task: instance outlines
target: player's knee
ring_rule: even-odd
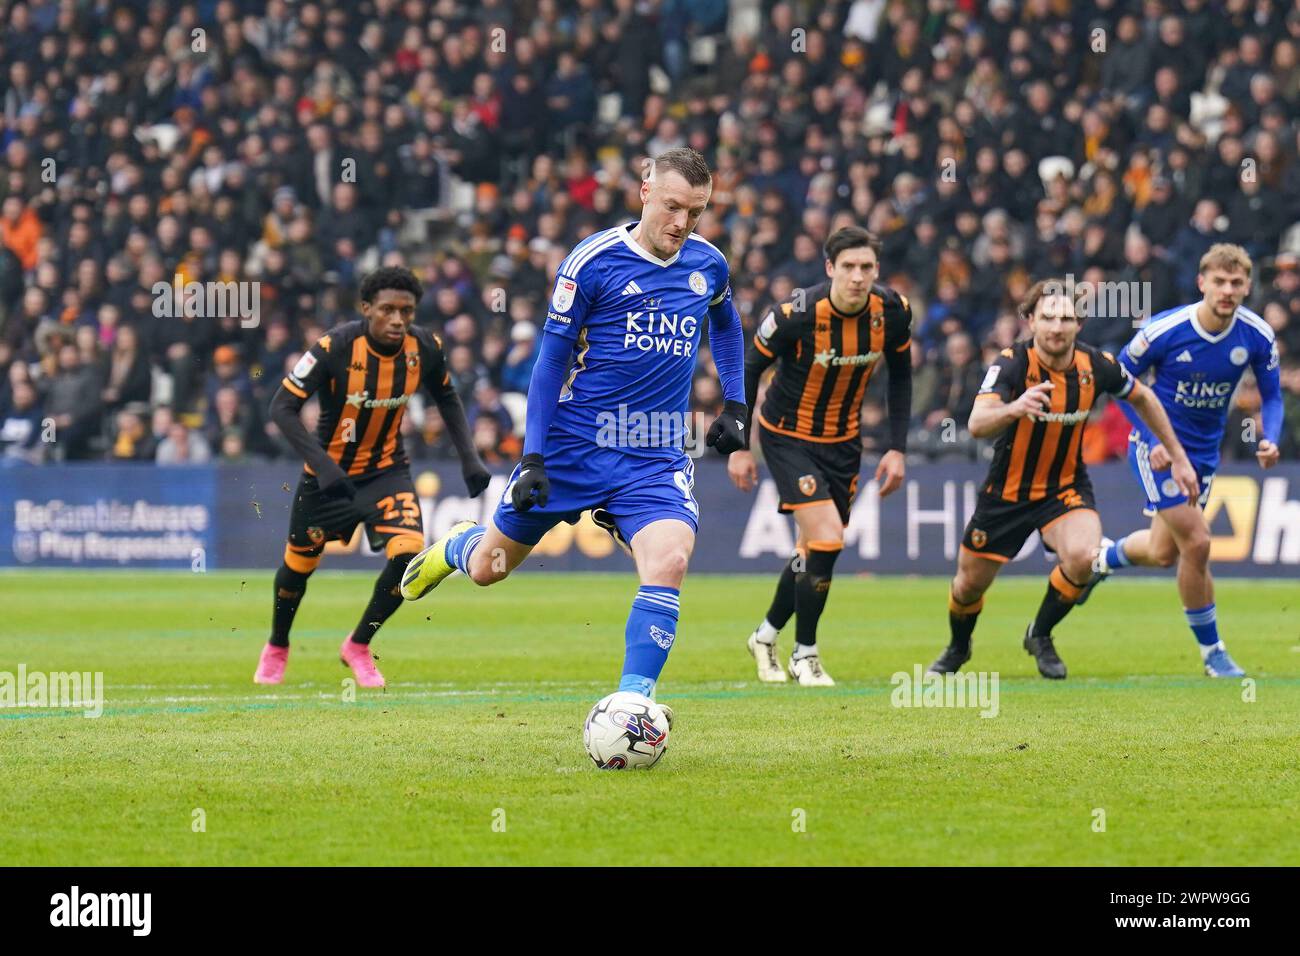
[[[1179,554],[1177,547],[1172,542],[1168,546],[1160,549],[1153,549],[1151,556],[1156,566],[1163,568],[1168,568],[1173,566],[1177,562]]]
[[[984,588],[971,576],[959,571],[952,581],[951,592],[954,599],[959,603],[964,605],[974,603],[982,596]]]
[[[1181,555],[1183,559],[1195,566],[1203,566],[1208,565],[1210,549],[1210,537],[1207,531],[1199,530],[1188,536],[1181,549]]]
[[[485,552],[485,548],[479,547],[470,557],[467,575],[474,584],[485,587],[505,579],[510,573],[511,569],[504,550],[499,548]]]
[[[1058,554],[1062,572],[1072,581],[1077,583],[1086,582],[1092,573],[1093,550],[1080,548],[1071,546]]]
[[[664,550],[655,556],[648,562],[647,575],[655,581],[662,582],[668,586],[677,586],[684,579],[689,563],[689,550],[684,547],[672,547]]]
[[[483,587],[489,586],[502,580],[509,575],[509,570],[503,570],[499,572],[472,565],[467,575],[474,584]]]

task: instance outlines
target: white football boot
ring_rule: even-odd
[[[747,639],[747,647],[756,664],[758,678],[761,682],[774,683],[788,682],[788,677],[781,665],[777,655],[775,642],[768,643],[759,640],[757,630]]]
[[[834,681],[821,666],[819,656],[811,653],[801,658],[791,658],[789,667],[791,676],[797,681],[800,686],[811,687],[828,687],[836,685]]]

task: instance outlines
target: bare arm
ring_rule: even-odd
[[[1052,382],[1040,382],[1025,391],[1012,402],[1001,402],[994,393],[986,393],[978,397],[972,410],[967,427],[973,437],[982,439],[993,437],[1029,413],[1047,412],[1051,409],[1050,392],[1053,387]]]

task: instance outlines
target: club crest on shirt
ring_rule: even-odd
[[[552,301],[552,305],[557,312],[563,313],[567,312],[573,303],[576,292],[576,281],[560,275],[557,281]]]
[[[1232,349],[1229,354],[1230,361],[1237,366],[1244,366],[1248,360],[1249,354],[1247,349],[1241,346],[1237,346]]]
[[[798,480],[798,486],[801,493],[806,497],[814,494],[817,487],[817,482],[815,476],[809,474],[800,477]]]
[[[689,275],[688,283],[691,290],[698,295],[702,295],[706,293],[707,289],[707,282],[704,276],[698,271],[694,271]]]
[[[415,369],[419,364],[419,357],[418,352],[410,352],[406,354],[406,364],[409,369]]]
[[[1079,371],[1079,383],[1080,387],[1087,388],[1092,386],[1093,382],[1093,377],[1090,371],[1084,370]]]

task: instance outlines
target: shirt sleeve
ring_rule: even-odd
[[[281,383],[286,390],[301,399],[305,400],[322,386],[333,375],[330,369],[331,349],[331,334],[326,334],[305,352],[293,368],[283,379]]]
[[[791,350],[800,338],[800,324],[791,304],[787,302],[779,305],[768,311],[760,322],[752,341],[754,348],[771,362],[787,351]]]
[[[1280,380],[1280,356],[1278,342],[1274,339],[1255,351],[1252,363],[1252,369],[1255,375],[1261,398],[1261,437],[1275,445],[1279,445],[1284,414],[1284,404]]]
[[[422,355],[422,372],[421,385],[437,399],[445,396],[448,391],[455,392],[454,385],[448,368],[441,338],[437,335],[429,333],[429,341],[419,338]]]
[[[1158,361],[1163,352],[1163,348],[1158,341],[1154,343],[1148,336],[1148,330],[1144,328],[1139,330],[1120,352],[1119,361],[1132,377],[1139,378]]]
[[[1005,349],[986,371],[985,376],[975,399],[976,402],[985,402],[997,398],[1004,404],[1012,401],[1017,389],[1017,383],[1023,381],[1023,371],[1020,360],[1013,349]]]
[[[422,354],[422,385],[434,399],[441,415],[448,435],[464,468],[478,462],[478,454],[474,447],[471,430],[453,380],[448,368],[441,338],[435,334],[427,333],[427,340],[424,335],[418,337]]]
[[[910,304],[905,296],[899,294],[897,303],[886,306],[885,351],[885,360],[888,371],[888,381],[887,404],[891,438],[890,449],[905,452],[912,407],[912,359],[910,349],[910,338],[912,319]]]
[[[710,346],[725,400],[739,402],[746,401],[745,368],[745,340],[742,322],[731,299],[730,286],[722,292],[722,297],[708,308]]]
[[[887,304],[885,315],[886,324],[885,347],[889,352],[910,352],[913,317],[909,299],[898,293],[897,302]]]
[[[1120,399],[1128,398],[1135,388],[1139,387],[1137,381],[1125,366],[1116,361],[1110,352],[1097,352],[1093,358],[1096,381],[1099,390]]]
[[[590,266],[580,271],[580,278],[557,274],[544,325],[545,332],[572,342],[576,340],[587,319],[589,309],[595,298],[596,267]]]

